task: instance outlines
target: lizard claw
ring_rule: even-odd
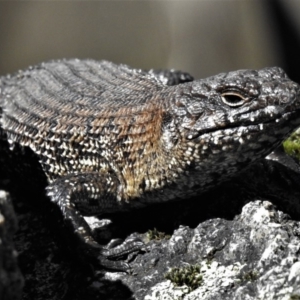
[[[99,256],[98,257],[98,261],[101,266],[107,269],[113,270],[116,271],[121,271],[131,275],[132,271],[132,270],[130,266],[127,262],[121,261],[114,261],[110,260],[105,257],[101,255]]]
[[[117,258],[131,253],[137,251],[139,251],[144,245],[143,241],[138,238],[134,237],[125,240],[123,243],[119,244],[119,240],[117,240],[117,242],[114,240],[106,247],[101,250],[101,254],[106,257],[109,258]],[[114,247],[112,246],[115,245],[118,243],[118,245]]]
[[[138,251],[142,250],[145,246],[144,242],[140,239],[135,237],[127,238],[124,242],[120,242],[120,239],[113,240],[105,247],[101,249],[101,254],[97,258],[100,265],[108,269],[122,271],[128,274],[133,274],[130,266],[128,262],[131,261]],[[128,259],[127,257],[126,261],[117,260],[126,255],[128,255]]]

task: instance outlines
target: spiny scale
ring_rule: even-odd
[[[153,75],[144,75],[142,71],[133,70],[107,62],[103,62],[71,60],[67,61],[46,63],[17,74],[18,85],[7,83],[6,90],[6,96],[1,100],[4,108],[3,125],[11,142],[17,142],[24,146],[29,146],[40,156],[44,169],[51,180],[72,172],[97,172],[106,168],[109,163],[118,173],[121,168],[125,178],[131,178],[135,172],[125,162],[135,162],[136,151],[141,155],[148,156],[158,149],[153,149],[160,126],[159,116],[162,104],[161,99],[157,99],[155,92],[161,90],[164,86]],[[148,165],[144,162],[139,162],[136,168],[141,177],[144,172],[143,167]],[[119,165],[113,167],[114,162]],[[151,143],[152,150],[148,147]]]
[[[138,70],[104,61],[98,62],[91,60],[63,60],[44,63],[13,75],[0,78],[1,138],[9,141],[12,151],[14,145],[31,148],[38,157],[49,182],[46,193],[60,208],[65,218],[70,220],[78,237],[90,249],[96,249],[99,265],[115,269],[128,270],[129,266],[125,262],[112,260],[143,246],[142,241],[131,239],[113,249],[108,249],[95,242],[89,228],[82,215],[97,215],[108,212],[123,211],[153,203],[188,197],[214,187],[242,171],[252,163],[265,157],[278,147],[287,134],[300,124],[300,114],[299,85],[291,81],[281,68],[267,68],[260,70],[243,70],[226,73],[195,81],[189,74],[178,71],[148,71]]]

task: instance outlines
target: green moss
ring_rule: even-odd
[[[203,282],[203,278],[201,274],[201,267],[198,265],[189,265],[189,266],[181,268],[172,268],[169,272],[165,274],[165,278],[171,280],[172,283],[176,286],[181,286],[185,285],[188,287],[189,291],[190,292],[194,290],[199,287],[202,283]]]
[[[147,232],[147,236],[149,240],[157,240],[166,239],[170,239],[171,236],[164,233],[165,232],[159,232],[155,227],[153,230],[150,230]]]
[[[290,296],[290,300],[300,300],[300,295],[298,294],[293,294]]]
[[[283,142],[283,145],[286,153],[297,158],[299,161],[300,159],[300,134],[295,132],[288,138],[288,139]]]

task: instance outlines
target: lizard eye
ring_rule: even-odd
[[[240,94],[236,92],[225,92],[221,94],[222,101],[226,104],[232,107],[237,107],[243,105],[246,99],[245,97]]]

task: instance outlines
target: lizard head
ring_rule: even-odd
[[[198,80],[182,85],[178,85],[173,104],[174,122],[169,124],[171,134],[163,136],[170,150],[172,146],[172,138],[177,135],[171,132],[178,132],[183,146],[180,153],[185,153],[185,160],[197,162],[202,165],[205,161],[209,161],[213,164],[220,162],[226,162],[227,167],[238,162],[250,162],[264,157],[278,147],[285,137],[300,124],[300,85],[290,80],[282,69],[276,67],[259,70],[243,70],[221,74],[202,80]]]

